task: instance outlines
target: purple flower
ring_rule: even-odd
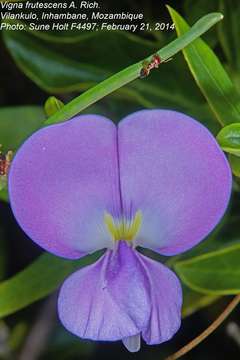
[[[140,347],[140,336],[149,344],[158,344],[170,339],[179,328],[181,320],[182,293],[180,283],[175,274],[165,266],[144,256],[137,251],[137,246],[151,249],[166,256],[179,254],[189,249],[206,237],[219,221],[225,210],[229,200],[231,188],[231,173],[227,160],[211,133],[195,120],[178,112],[163,110],[144,110],[129,115],[116,126],[106,118],[96,115],[82,115],[64,123],[43,128],[31,136],[18,151],[11,166],[9,177],[9,190],[12,209],[19,224],[31,239],[48,251],[68,259],[76,259],[100,249],[107,248],[106,252],[97,262],[74,273],[64,283],[59,294],[58,309],[60,320],[70,332],[82,338],[109,341],[121,340],[130,351],[137,351]]]

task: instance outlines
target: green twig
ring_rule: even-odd
[[[141,70],[143,61],[151,61],[152,55],[126,68],[110,77],[93,87],[74,99],[48,119],[46,120],[45,125],[53,124],[64,121],[72,117],[92,104],[125,85],[138,78]],[[220,21],[224,16],[220,13],[210,13],[196,22],[188,32],[179,37],[163,48],[156,52],[161,58],[162,62],[173,56],[184,48],[204,33],[215,24]]]
[[[222,323],[230,314],[236,307],[239,304],[240,300],[240,294],[234,297],[234,298],[220,315],[210,326],[194,339],[187,344],[178,351],[172,355],[166,358],[165,360],[174,360],[178,359],[187,353],[194,348],[199,344],[218,328]]]

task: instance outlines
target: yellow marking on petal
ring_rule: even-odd
[[[137,211],[133,220],[131,221],[128,220],[124,218],[119,220],[114,220],[112,216],[108,213],[106,212],[104,215],[104,222],[111,236],[115,241],[122,240],[131,241],[136,238],[137,235],[140,229],[142,222],[142,215],[141,211]]]
[[[112,236],[114,238],[115,238],[116,232],[116,228],[114,222],[114,221],[111,215],[107,213],[105,213],[104,216],[104,222],[109,232]]]
[[[142,215],[141,211],[137,211],[137,213],[136,213],[132,224],[131,225],[130,230],[129,228],[130,232],[130,235],[132,239],[135,238],[139,231],[142,223]]]

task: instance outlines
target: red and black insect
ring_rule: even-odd
[[[155,68],[158,68],[161,63],[166,62],[172,59],[162,60],[161,58],[158,54],[154,54],[150,62],[146,61],[143,62],[143,66],[140,72],[140,78],[144,78],[148,76],[151,70]]]
[[[13,153],[11,152],[13,151],[8,151],[6,155],[4,154],[0,151],[0,176],[6,176],[8,173],[12,158]]]

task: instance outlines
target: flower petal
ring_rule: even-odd
[[[159,344],[172,338],[179,328],[181,323],[182,292],[182,291],[180,282],[175,274],[165,266],[142,255],[139,255],[139,259],[148,277],[151,291],[151,313],[147,327],[142,333],[143,338],[147,344]]]
[[[165,255],[174,255],[191,248],[204,238],[215,226],[223,215],[229,200],[231,189],[231,172],[227,161],[216,141],[209,131],[199,123],[191,118],[181,113],[165,110],[143,110],[130,115],[120,122],[118,130],[119,157],[121,185],[123,204],[123,210],[126,217],[130,217],[138,211],[142,211],[142,224],[136,244],[156,250]]]
[[[102,248],[111,246],[112,241],[103,224],[105,211],[113,215],[119,215],[120,208],[116,132],[116,127],[112,122],[100,116],[94,115],[82,115],[64,123],[43,128],[31,136],[23,145],[17,153],[12,163],[9,178],[10,203],[15,216],[20,225],[30,238],[47,250],[57,255],[69,258],[75,258]]]
[[[150,303],[148,285],[148,281],[136,254],[127,244],[120,242],[118,251],[109,251],[101,258],[96,263],[78,271],[71,275],[64,283],[61,289],[58,302],[58,310],[59,316],[63,324],[69,331],[82,338],[86,338],[96,340],[105,340],[110,341],[122,339],[139,334],[142,328],[147,324],[150,314]]]
[[[132,248],[125,241],[120,241],[118,249],[113,251],[109,250],[97,263],[84,268],[73,274],[65,281],[60,291],[58,303],[58,313],[63,324],[69,331],[82,338],[113,341],[121,339],[126,347],[131,351],[137,351],[140,345],[139,336],[140,333],[148,344],[160,343],[171,338],[179,328],[181,319],[181,312],[182,296],[180,283],[174,273],[159,263],[145,257]]]
[[[138,335],[135,335],[122,339],[122,341],[124,345],[127,349],[128,351],[132,352],[136,352],[140,350],[141,344],[141,334],[136,334]]]

